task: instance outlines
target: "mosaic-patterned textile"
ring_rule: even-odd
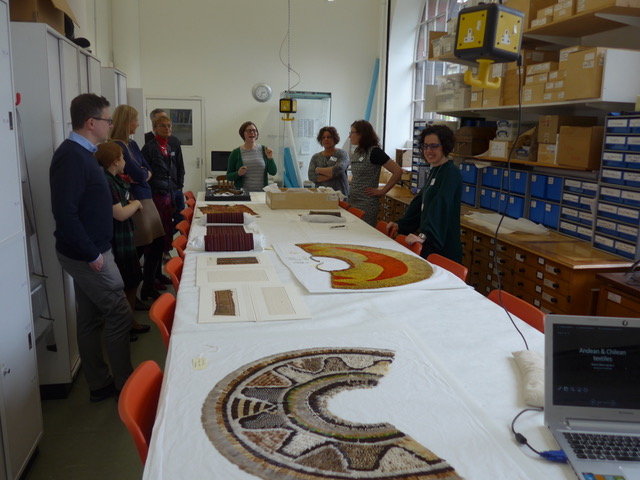
[[[242,212],[222,212],[218,213],[211,213],[207,214],[206,219],[207,223],[219,223],[240,224],[244,224],[244,217]]]
[[[232,212],[247,213],[251,215],[259,215],[249,207],[245,205],[240,204],[226,205],[213,205],[209,204],[205,206],[198,207],[203,214],[218,213],[230,213]]]
[[[429,264],[418,257],[393,250],[366,246],[324,243],[295,244],[314,256],[340,259],[351,266],[347,269],[330,271],[332,288],[341,289],[372,289],[404,285],[417,282],[431,277],[433,270]]]
[[[254,249],[253,233],[246,233],[243,226],[207,226],[204,238],[205,251],[246,251]]]
[[[419,480],[436,479],[461,479],[452,467],[413,439],[388,423],[372,424],[352,423],[336,416],[328,410],[329,400],[341,391],[375,387],[385,374],[394,357],[391,350],[355,348],[327,348],[302,350],[273,355],[249,364],[229,374],[214,387],[205,400],[202,411],[202,423],[208,437],[221,454],[247,472],[267,480],[364,479],[388,480],[395,479]]]

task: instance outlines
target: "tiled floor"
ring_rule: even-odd
[[[44,425],[44,434],[39,446],[39,452],[34,458],[31,466],[23,477],[24,480],[141,480],[143,468],[132,439],[119,418],[116,401],[111,399],[96,403],[90,403],[88,388],[81,369],[67,398],[62,400],[46,400],[42,402]],[[166,351],[159,331],[150,320],[147,312],[136,312],[136,318],[139,323],[146,323],[152,326],[151,331],[138,337],[137,341],[130,344],[134,368],[144,360],[153,359],[163,368]]]

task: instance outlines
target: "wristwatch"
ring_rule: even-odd
[[[417,236],[424,241],[427,238],[425,234],[423,233],[419,233]]]

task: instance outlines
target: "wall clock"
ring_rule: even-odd
[[[272,95],[272,90],[271,86],[265,83],[258,83],[253,86],[252,92],[254,99],[260,102],[266,102],[271,99]]]

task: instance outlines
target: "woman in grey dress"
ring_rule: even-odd
[[[380,197],[384,196],[400,179],[402,175],[402,168],[381,149],[379,139],[371,124],[365,120],[357,120],[350,127],[350,143],[357,146],[351,157],[351,166],[352,176],[349,201],[350,205],[365,211],[364,221],[375,227],[380,206]],[[391,177],[383,187],[378,186],[382,166],[391,173]]]
[[[315,183],[316,187],[323,186],[332,188],[337,191],[341,191],[347,198],[349,194],[349,187],[347,175],[347,171],[350,162],[348,153],[343,150],[335,147],[341,141],[337,131],[334,127],[326,126],[321,128],[317,136],[317,140],[324,150],[313,155],[310,161],[308,172],[309,180]]]

